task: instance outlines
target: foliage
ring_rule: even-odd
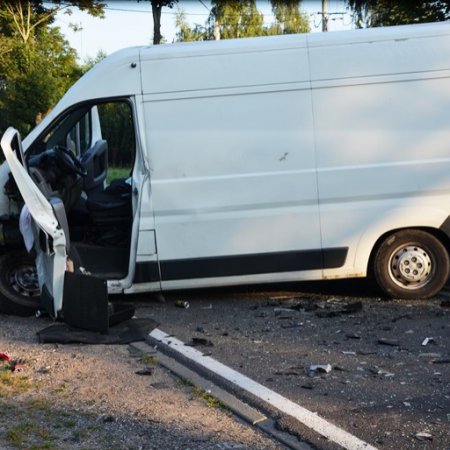
[[[76,54],[63,37],[58,28],[52,26],[56,13],[63,10],[69,13],[71,6],[76,6],[94,15],[102,16],[104,4],[93,0],[44,2],[40,0],[7,0],[0,2],[0,134],[4,132],[7,126],[13,125],[23,134],[27,134],[48,112],[65,92],[82,73],[76,61]]]
[[[266,32],[270,35],[304,33],[308,33],[310,29],[309,23],[307,15],[301,12],[300,7],[300,1],[296,0],[271,0],[272,6],[272,10],[276,19],[276,23],[270,26]]]
[[[302,13],[300,8],[301,0],[271,0],[272,8],[276,22],[268,27],[264,27],[264,15],[257,10],[257,3],[253,0],[217,0],[212,2],[213,7],[209,18],[204,26],[197,24],[192,28],[187,24],[184,13],[180,10],[177,16],[175,25],[179,31],[176,36],[176,42],[211,40],[216,36],[223,39],[283,34],[304,33],[310,31],[309,23],[306,14]]]
[[[181,9],[177,13],[175,23],[176,28],[179,30],[176,34],[175,41],[179,42],[183,42],[202,41],[208,39],[208,28],[202,26],[196,23],[192,29],[187,22],[185,13]]]
[[[130,107],[126,102],[109,102],[98,106],[98,110],[99,114],[103,139],[107,140],[109,149],[109,165],[113,167],[131,168],[135,145],[135,139],[132,114]],[[127,170],[129,175],[131,169]]]
[[[450,19],[450,0],[399,0],[394,2],[390,0],[348,0],[348,4],[355,14],[355,20],[358,26],[376,27],[394,25],[442,21]]]
[[[83,65],[81,69],[83,74],[87,73],[87,72],[97,64],[107,57],[107,55],[103,50],[99,50],[96,56],[94,57],[90,57],[86,58]]]
[[[263,24],[264,20],[263,15],[257,9],[255,0],[213,0],[212,5],[211,14],[212,18],[220,24],[220,35],[221,39],[239,38],[245,37],[260,36],[264,35],[264,29]]]

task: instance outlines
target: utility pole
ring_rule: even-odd
[[[322,14],[321,12],[322,18],[322,32],[327,32],[328,30],[328,0],[322,0]]]

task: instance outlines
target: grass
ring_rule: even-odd
[[[119,179],[125,179],[129,177],[130,176],[131,168],[129,167],[109,167],[108,170],[107,177],[107,181],[109,184],[112,180]]]
[[[140,356],[141,361],[146,364],[149,365],[158,365],[158,362],[156,357],[148,354],[144,352],[142,352]]]
[[[10,444],[17,448],[28,448],[36,450],[51,449],[55,448],[52,442],[54,438],[52,434],[48,430],[42,426],[28,422],[26,422],[11,428],[6,432],[6,437]],[[38,440],[39,442],[30,446],[25,444],[31,440]]]
[[[56,388],[55,388],[53,392],[55,395],[62,396],[67,392],[68,384],[64,382],[63,382]]]
[[[194,387],[192,390],[192,394],[200,399],[206,403],[208,407],[215,408],[220,408],[230,413],[231,412],[227,406],[226,404],[225,404],[221,401],[217,399],[212,395],[202,389],[198,387]]]
[[[6,412],[0,424],[6,432],[0,434],[0,448],[4,448],[6,441],[9,447],[31,450],[54,450],[64,448],[64,442],[72,440],[79,443],[81,450],[83,442],[93,434],[98,434],[100,439],[104,432],[98,423],[96,414],[62,411],[55,408],[54,402],[37,399],[23,402],[12,400],[0,400],[0,410]],[[9,418],[9,424],[5,426],[5,420]]]
[[[21,394],[33,388],[37,387],[36,383],[30,382],[28,377],[13,373],[9,368],[0,368],[0,398],[9,397]]]

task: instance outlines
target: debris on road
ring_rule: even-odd
[[[435,341],[433,337],[427,337],[422,341],[421,345],[423,346],[427,346],[429,342],[430,343],[434,343]]]
[[[4,363],[0,368],[1,370],[6,371],[10,371],[14,373],[22,372],[25,368],[23,359],[17,359],[13,360],[8,352],[1,352],[0,355],[0,360]]]
[[[400,345],[398,340],[395,339],[379,338],[377,342],[381,345],[392,346],[396,346],[396,347]]]
[[[180,300],[176,300],[175,302],[175,306],[181,308],[188,309],[190,305],[189,306],[189,302]]]
[[[334,304],[330,309],[330,305],[326,305],[327,310],[318,311],[315,313],[317,317],[322,318],[327,318],[338,317],[336,316],[351,314],[359,312],[363,310],[363,305],[362,301],[357,301],[355,302],[347,303],[343,305],[337,303],[338,307],[335,309],[333,309]]]
[[[361,335],[357,333],[349,333],[344,336],[349,339],[354,339],[358,340],[361,339]]]
[[[0,360],[3,361],[10,361],[11,359],[11,358],[8,352],[0,352]]]
[[[442,356],[442,354],[440,353],[419,353],[418,357],[429,358],[441,358]]]
[[[450,358],[437,358],[432,360],[431,363],[436,364],[449,364],[450,362]]]
[[[153,375],[154,371],[154,368],[150,367],[145,367],[145,368],[138,370],[135,373],[138,375],[149,376]]]
[[[433,436],[430,433],[426,432],[417,432],[415,436],[418,440],[425,441],[431,441],[433,440]]]
[[[332,368],[333,367],[329,364],[324,364],[322,365],[310,365],[309,368],[309,373],[327,373],[331,372]]]
[[[203,338],[201,338],[193,337],[189,343],[185,345],[193,347],[198,346],[203,346],[210,347],[214,346],[213,342],[210,340]]]

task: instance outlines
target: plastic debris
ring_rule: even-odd
[[[10,368],[13,373],[18,373],[24,371],[25,367],[23,365],[19,364],[11,364]]]
[[[434,342],[434,338],[432,337],[426,337],[422,342],[421,346],[427,346],[429,342]]]
[[[0,361],[10,361],[11,359],[11,358],[8,352],[0,352]]]
[[[309,372],[322,373],[327,373],[331,372],[332,368],[333,367],[329,364],[325,364],[321,365],[310,365],[309,370]]]

